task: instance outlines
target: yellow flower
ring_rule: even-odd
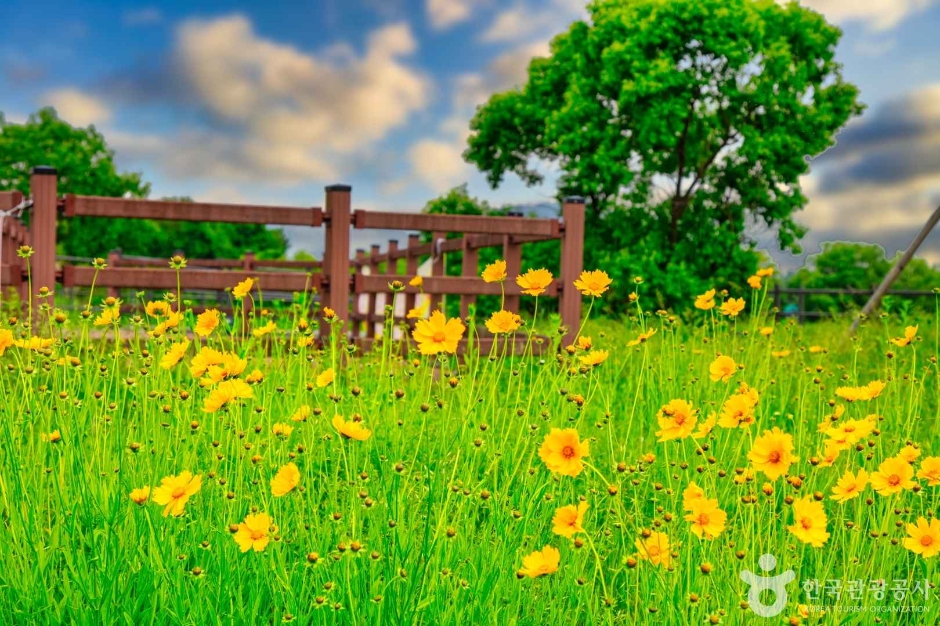
[[[498,260],[493,263],[487,265],[482,273],[483,280],[488,283],[499,282],[503,282],[507,277],[507,266],[505,260]]]
[[[427,315],[430,308],[431,300],[426,300],[418,307],[413,308],[408,311],[406,315],[406,319],[424,319]]]
[[[719,381],[728,382],[734,374],[738,371],[738,367],[733,358],[725,355],[720,355],[709,366],[710,379],[715,382]]]
[[[485,323],[486,328],[493,334],[507,334],[516,331],[523,323],[522,318],[518,315],[512,312],[504,310],[494,312],[491,316]]]
[[[709,539],[714,539],[722,533],[726,527],[727,513],[720,508],[717,499],[710,499],[702,497],[690,501],[688,509],[689,513],[685,516],[686,520],[692,523],[691,531],[700,538]]]
[[[583,458],[589,455],[589,442],[581,441],[577,430],[572,428],[566,429],[553,428],[545,438],[539,450],[539,456],[551,472],[571,477],[577,477],[584,469]]]
[[[2,356],[8,348],[14,345],[14,337],[12,332],[8,329],[0,329],[0,356]]]
[[[771,480],[775,480],[788,472],[791,465],[799,460],[793,453],[794,447],[792,436],[783,432],[775,426],[772,430],[767,430],[755,440],[752,449],[748,454],[748,458],[751,462],[755,470],[763,472]]]
[[[254,286],[255,281],[251,278],[246,278],[235,286],[232,291],[233,296],[237,299],[242,299],[248,295]]]
[[[919,517],[916,524],[911,523],[907,525],[908,536],[904,541],[905,548],[925,558],[930,558],[940,554],[940,520],[933,518],[929,521],[923,517]]]
[[[145,310],[148,316],[153,317],[162,317],[167,315],[170,310],[170,304],[165,301],[150,301],[145,306]]]
[[[293,427],[287,424],[281,423],[280,422],[272,425],[272,434],[278,437],[286,439],[291,435],[293,431]]]
[[[419,288],[423,286],[423,277],[419,275],[415,275],[409,282],[409,285],[416,288]]]
[[[825,349],[824,347],[816,345],[813,345],[808,348],[808,352],[815,354],[823,352]]]
[[[170,348],[162,358],[160,362],[160,367],[164,369],[171,369],[180,362],[188,349],[190,342],[188,339],[183,339],[183,341],[172,344]]]
[[[145,486],[141,488],[136,488],[131,491],[129,495],[131,501],[138,505],[144,505],[149,498],[151,490],[149,486]]]
[[[757,275],[752,275],[747,280],[748,285],[753,289],[760,289],[762,285],[762,281],[761,277]]]
[[[635,545],[638,551],[638,557],[643,560],[648,560],[651,564],[668,568],[671,560],[669,537],[665,534],[657,531],[651,531],[648,537],[635,540]]]
[[[767,327],[763,327],[759,330],[759,334],[763,336],[768,336],[772,334],[774,330],[775,329],[771,326],[765,326]]]
[[[712,411],[703,422],[699,422],[697,429],[692,434],[693,439],[700,439],[706,437],[714,428],[717,423],[717,415]]]
[[[41,439],[48,442],[54,444],[60,442],[62,438],[60,430],[56,429],[47,434],[42,432]]]
[[[120,310],[116,307],[107,307],[102,312],[94,321],[94,326],[107,326],[118,323],[120,318]]]
[[[767,267],[765,268],[757,269],[756,276],[761,277],[769,277],[773,276],[774,272],[774,267]]]
[[[593,343],[591,337],[585,336],[579,336],[575,344],[577,348],[583,351],[589,351],[592,347]]]
[[[252,550],[259,552],[263,551],[270,542],[269,534],[273,525],[273,519],[266,513],[247,514],[243,522],[238,525],[238,529],[234,536],[235,541],[243,553]]]
[[[683,509],[687,511],[692,510],[693,505],[699,500],[705,498],[705,492],[693,481],[683,490]]]
[[[789,356],[791,352],[789,349],[783,349],[785,350],[773,351],[771,352],[771,356],[775,358],[783,358]]]
[[[735,317],[745,309],[745,302],[743,298],[733,299],[735,298],[730,298],[721,304],[720,310],[721,314],[731,317]]]
[[[298,486],[300,479],[300,473],[295,463],[291,462],[280,468],[274,477],[271,481],[272,494],[276,497],[284,496]]]
[[[754,411],[757,407],[760,397],[755,389],[743,385],[736,394],[729,397],[721,406],[721,414],[717,424],[723,428],[746,428],[754,423]]]
[[[305,422],[311,414],[311,407],[307,405],[301,405],[297,410],[290,418],[292,421],[299,422]]]
[[[628,347],[633,347],[641,344],[646,342],[656,333],[656,329],[652,328],[640,333],[637,338],[630,341],[627,344]]]
[[[216,309],[208,309],[197,316],[196,324],[194,330],[196,334],[202,337],[207,337],[220,325],[220,312]]]
[[[897,456],[912,464],[920,457],[921,451],[917,448],[911,445],[907,445],[900,450]]]
[[[33,335],[29,340],[21,339],[14,340],[14,345],[19,348],[32,350],[36,351],[48,348],[48,347],[52,346],[55,340],[52,338],[41,338]]]
[[[238,379],[222,381],[210,394],[204,401],[203,412],[216,412],[238,399],[245,399],[255,397],[253,391],[247,383]]]
[[[553,532],[558,535],[564,536],[570,539],[575,533],[584,532],[583,523],[584,516],[589,506],[587,503],[582,501],[577,506],[573,505],[564,506],[557,509],[553,517]]]
[[[552,274],[547,270],[543,268],[541,269],[530,269],[524,274],[516,277],[516,281],[523,293],[532,296],[536,296],[541,295],[552,282],[553,278]]]
[[[903,347],[911,344],[916,337],[918,326],[907,326],[903,337],[891,339],[891,342],[898,347]]]
[[[207,366],[207,377],[200,381],[200,384],[205,387],[211,386],[224,380],[233,378],[240,375],[247,368],[247,360],[241,358],[236,354],[232,352],[228,352],[221,355],[219,363]]]
[[[841,387],[836,389],[836,395],[844,399],[849,402],[871,400],[878,397],[882,392],[886,384],[879,380],[875,380],[863,386],[857,387]]]
[[[579,278],[574,281],[574,286],[585,296],[600,297],[608,290],[612,282],[607,273],[601,270],[593,271],[582,271]]]
[[[656,433],[659,442],[663,442],[687,437],[692,434],[696,424],[698,411],[687,401],[679,399],[674,399],[669,402],[658,411],[657,418],[660,428]]]
[[[929,487],[940,486],[940,457],[931,456],[923,459],[921,463],[921,467],[917,474],[917,477],[926,481]]]
[[[860,495],[867,484],[869,479],[868,472],[862,468],[855,475],[850,471],[846,471],[832,490],[832,494],[831,498],[840,503],[844,503]]]
[[[560,561],[560,552],[555,548],[547,544],[541,551],[536,551],[524,557],[522,562],[523,566],[519,571],[520,574],[533,578],[557,572]]]
[[[263,372],[259,369],[255,369],[247,375],[245,379],[247,383],[251,384],[255,384],[263,382],[264,378]]]
[[[711,289],[702,294],[697,296],[694,305],[697,308],[701,310],[709,310],[715,307],[714,297],[716,293],[715,289]]]
[[[316,384],[318,388],[323,388],[333,383],[335,376],[333,368],[328,368],[316,377]]]
[[[826,435],[833,444],[843,449],[847,448],[859,442],[873,432],[876,424],[875,422],[876,416],[872,415],[864,419],[853,419],[841,421],[834,423],[827,421],[829,425],[825,432]]]
[[[822,503],[814,501],[810,495],[796,500],[793,504],[794,523],[787,528],[801,541],[815,547],[822,547],[831,535],[826,531],[827,519]]]
[[[268,334],[272,332],[277,328],[276,324],[272,321],[268,321],[265,325],[259,328],[253,329],[252,333],[254,337],[259,338]]]
[[[169,515],[180,516],[184,513],[184,508],[190,497],[201,490],[201,475],[194,476],[190,471],[184,471],[177,475],[171,475],[162,479],[160,486],[154,489],[152,499],[156,504],[164,505],[163,516],[165,517]]]
[[[178,327],[183,318],[181,312],[169,310],[166,319],[162,322],[156,325],[151,332],[151,335],[156,337],[160,336],[170,329]]]
[[[347,422],[341,415],[335,415],[332,420],[333,427],[345,438],[359,441],[363,441],[371,437],[372,431],[364,427],[360,421],[352,420]]]
[[[452,354],[456,352],[460,340],[465,332],[465,327],[461,320],[457,318],[447,319],[441,311],[434,311],[428,320],[420,320],[416,322],[412,335],[418,345],[419,351],[424,355],[434,355],[442,352]]]
[[[586,366],[597,366],[604,362],[609,357],[609,352],[605,350],[593,350],[579,357],[581,363]]]
[[[913,480],[914,470],[910,463],[899,457],[891,457],[880,463],[878,471],[871,473],[870,481],[877,494],[887,496],[899,493],[907,489],[912,489],[917,483]]]

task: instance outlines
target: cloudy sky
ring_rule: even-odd
[[[466,181],[473,193],[496,203],[545,202],[553,197],[551,185],[531,189],[512,179],[494,192],[460,157],[473,109],[490,94],[521,82],[530,57],[547,52],[548,39],[584,14],[584,0],[336,0],[267,2],[167,1],[149,4],[79,0],[6,0],[2,14],[8,27],[0,41],[0,109],[10,121],[21,120],[42,105],[54,105],[62,117],[76,125],[96,124],[114,148],[121,167],[143,172],[155,195],[189,195],[201,200],[320,206],[325,183],[352,183],[355,208],[413,211],[440,192]],[[816,160],[806,183],[811,202],[799,219],[812,229],[804,244],[810,254],[824,241],[846,239],[880,242],[891,253],[905,246],[940,201],[940,47],[935,43],[940,24],[940,0],[801,0],[844,28],[839,54],[848,79],[859,86],[867,111],[840,134],[838,146]],[[300,229],[291,232],[292,248],[320,249],[317,234]],[[929,238],[923,256],[940,263],[940,231]],[[800,261],[780,256],[781,265],[791,267]]]

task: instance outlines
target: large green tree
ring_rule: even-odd
[[[558,196],[581,195],[588,200],[586,263],[612,271],[623,283],[633,274],[642,274],[662,304],[681,302],[707,286],[740,282],[758,262],[747,227],[754,225],[773,228],[783,249],[796,250],[804,230],[793,218],[807,201],[799,183],[810,159],[832,146],[836,131],[861,110],[856,87],[845,82],[834,54],[841,32],[817,13],[793,3],[783,6],[772,0],[596,0],[588,6],[589,20],[576,22],[552,41],[550,57],[532,59],[524,86],[492,97],[473,117],[466,159],[480,168],[495,188],[512,172],[531,185],[543,179],[533,164],[550,162],[559,171]]]
[[[45,108],[30,116],[24,124],[7,123],[0,112],[0,190],[18,190],[28,195],[31,168],[38,165],[53,166],[58,170],[58,192],[85,195],[147,197],[151,189],[139,173],[122,173],[116,168],[113,152],[108,146],[103,135],[93,126],[77,128],[60,119],[52,108]],[[180,248],[191,258],[238,258],[249,248],[264,258],[278,258],[284,254],[287,245],[282,231],[268,229],[264,225],[187,222],[79,217],[60,220],[58,229],[59,253],[83,257],[103,256],[112,249],[119,248],[126,254],[160,257],[169,255]]]

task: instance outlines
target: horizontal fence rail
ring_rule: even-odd
[[[559,218],[401,213],[353,209],[349,185],[327,186],[323,207],[294,207],[192,202],[57,194],[58,177],[54,168],[35,167],[30,177],[29,226],[15,216],[3,219],[0,277],[3,288],[16,287],[23,301],[29,297],[25,262],[15,254],[20,245],[32,245],[36,254],[29,260],[34,298],[44,286],[54,292],[44,300],[53,305],[57,283],[66,289],[99,287],[114,297],[122,290],[161,291],[214,292],[221,302],[226,291],[245,278],[258,278],[263,293],[282,294],[313,291],[323,307],[331,307],[347,323],[349,335],[367,349],[380,337],[393,282],[409,283],[422,264],[430,263],[430,276],[424,276],[422,289],[406,286],[401,295],[406,311],[413,309],[419,294],[431,298],[431,307],[443,307],[445,296],[459,296],[461,315],[466,316],[478,296],[505,294],[505,308],[518,312],[521,291],[512,279],[521,273],[522,246],[533,242],[556,241],[560,243],[560,276],[546,289],[545,296],[559,298],[559,313],[570,343],[581,323],[581,294],[572,286],[583,267],[584,203],[579,197],[564,201]],[[241,259],[187,259],[187,267],[179,273],[168,266],[168,257],[185,251],[172,252],[162,259],[125,255],[118,249],[107,254],[107,268],[95,269],[93,259],[55,256],[58,221],[78,217],[216,222],[324,228],[325,248],[322,261],[259,259],[248,250]],[[393,239],[384,251],[377,245],[351,253],[351,232],[363,229],[411,231],[403,248]],[[501,248],[509,277],[504,286],[480,279],[479,249]],[[20,206],[25,198],[17,192],[0,192],[0,212]],[[461,255],[460,276],[447,276],[446,254]],[[392,310],[394,325],[411,322],[404,313]],[[493,347],[494,337],[474,338],[476,345]],[[429,233],[430,241],[423,241],[414,231]],[[499,340],[498,346],[520,341]]]

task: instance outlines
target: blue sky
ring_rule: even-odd
[[[155,195],[189,195],[201,200],[321,205],[325,183],[352,183],[355,207],[418,211],[430,197],[466,181],[473,193],[496,203],[538,203],[554,197],[551,182],[533,190],[512,179],[494,192],[460,157],[472,111],[490,94],[522,82],[530,57],[547,52],[548,39],[585,15],[583,0],[326,0],[318,2],[191,2],[133,3],[50,0],[43,3],[9,0],[3,10],[6,33],[0,41],[0,111],[15,122],[43,105],[55,105],[62,117],[77,125],[96,124],[114,148],[121,167],[143,172]],[[904,247],[940,200],[940,47],[934,43],[940,22],[940,0],[803,0],[845,30],[838,54],[848,79],[859,86],[868,110],[845,130],[837,147],[816,160],[805,182],[811,201],[799,219],[812,229],[804,244],[810,254],[825,240],[850,239],[880,242],[890,252]],[[318,249],[317,237],[301,230],[290,232],[294,248]],[[940,263],[939,232],[926,243],[925,257]],[[785,268],[800,260],[777,256]]]

